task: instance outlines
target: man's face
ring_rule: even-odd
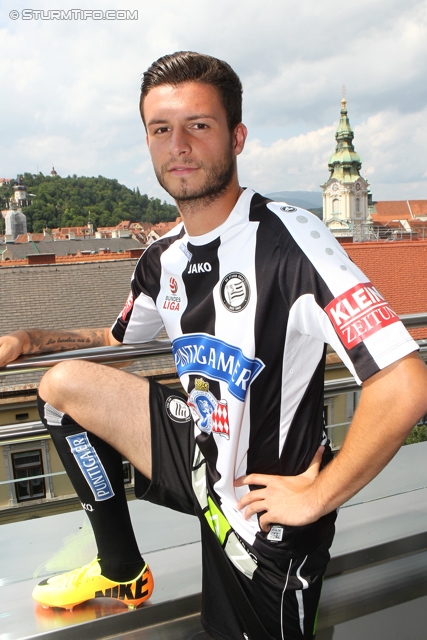
[[[230,132],[225,111],[216,88],[211,85],[189,82],[175,86],[163,85],[151,89],[145,98],[143,108],[147,132],[147,141],[156,175],[161,185],[178,203],[194,200],[202,200],[213,201],[224,193],[236,175],[236,156],[242,151],[246,134],[245,125],[238,125],[234,132]]]

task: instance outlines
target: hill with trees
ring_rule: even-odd
[[[89,217],[95,228],[107,226],[115,226],[123,220],[129,220],[133,222],[147,222],[154,223],[172,221],[179,215],[176,207],[158,199],[140,193],[138,188],[132,190],[121,184],[115,179],[108,179],[104,177],[79,177],[75,175],[66,177],[54,176],[46,176],[41,173],[37,174],[23,173],[22,182],[27,188],[27,195],[32,204],[22,209],[27,217],[27,227],[29,232],[39,233],[45,228],[50,229],[58,227],[81,226],[86,225]],[[0,188],[1,208],[5,208],[7,200],[13,195],[13,184]]]

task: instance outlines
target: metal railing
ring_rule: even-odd
[[[354,242],[397,242],[402,241],[425,240],[427,237],[427,225],[414,227],[405,228],[401,226],[388,227],[389,222],[382,225],[374,225],[368,222],[346,221],[346,227],[342,229],[334,229],[333,232],[336,237],[352,237]],[[339,213],[335,213],[328,219],[328,223],[334,220],[339,220]]]
[[[167,340],[156,340],[132,345],[111,346],[83,349],[28,356],[22,356],[0,369],[0,376],[45,370],[65,360],[74,359],[87,360],[104,364],[112,364],[122,362],[131,362],[141,357],[165,354],[171,354],[172,350],[171,342]],[[413,329],[427,326],[427,312],[401,315],[400,319],[408,329]],[[332,389],[334,381],[330,381],[329,388]],[[324,388],[328,389],[328,382]]]
[[[170,340],[154,340],[154,341],[132,345],[112,346],[83,349],[29,356],[23,356],[19,358],[0,369],[0,375],[8,375],[20,373],[26,373],[45,370],[65,360],[70,360],[74,359],[87,360],[104,364],[112,364],[122,362],[131,362],[143,356],[151,356],[165,354],[170,354],[172,350]]]
[[[8,376],[18,374],[43,371],[65,360],[76,359],[81,359],[104,364],[132,363],[141,358],[152,357],[173,353],[170,340],[155,340],[149,342],[132,345],[112,346],[66,351],[62,352],[28,356],[23,356],[0,369],[0,376]],[[0,426],[0,445],[8,444],[19,441],[21,443],[48,437],[46,427],[39,421],[35,421]],[[353,376],[324,380],[325,399],[361,390]],[[408,329],[413,329],[427,326],[427,313],[400,315],[401,320]],[[420,352],[427,359],[427,340],[419,340]],[[337,425],[327,424],[328,433],[332,435],[332,430]]]
[[[172,346],[170,340],[155,340],[148,342],[131,345],[114,346],[91,348],[28,356],[23,356],[8,364],[0,370],[0,377],[23,373],[43,371],[65,360],[78,359],[91,361],[108,365],[126,362],[130,364],[139,358],[172,353]],[[350,377],[325,380],[325,398],[359,389],[359,386],[351,375]],[[421,328],[427,326],[427,312],[401,315],[400,318],[406,328],[411,329]],[[427,354],[427,339],[418,341],[421,354]],[[16,425],[16,429],[25,428],[25,422],[21,425]]]

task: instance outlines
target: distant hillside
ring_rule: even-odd
[[[153,223],[173,221],[179,213],[175,206],[140,193],[138,188],[133,191],[115,179],[108,179],[104,177],[87,177],[74,175],[63,178],[59,176],[46,176],[41,173],[37,174],[23,173],[22,180],[28,190],[32,203],[22,209],[27,218],[27,227],[30,232],[40,232],[45,228],[80,226],[87,224],[89,216],[95,228],[102,226],[115,226],[123,220],[129,220],[133,222],[149,222]],[[0,199],[0,208],[5,208],[8,200],[13,194],[13,185],[1,188]]]
[[[312,211],[314,209],[321,209],[323,206],[322,192],[300,191],[282,191],[266,194],[267,197],[279,201],[283,201],[289,204]]]

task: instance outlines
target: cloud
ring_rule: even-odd
[[[319,185],[328,179],[327,161],[333,150],[334,135],[335,131],[334,127],[325,127],[316,131],[312,131],[286,140],[280,139],[265,147],[259,139],[249,140],[240,160],[240,172],[241,182],[249,186],[262,185],[262,189],[265,193],[283,190],[312,190],[319,191]]]
[[[24,171],[49,173],[53,163],[60,174],[107,175],[155,196],[166,197],[156,183],[144,145],[144,133],[137,110],[141,74],[150,63],[164,53],[182,49],[200,50],[227,60],[237,70],[244,84],[244,114],[251,135],[240,163],[241,178],[260,190],[292,189],[314,189],[328,177],[326,163],[334,148],[334,132],[339,115],[342,85],[346,86],[350,119],[356,135],[355,142],[375,195],[380,192],[382,197],[426,197],[425,137],[422,132],[427,100],[427,6],[424,0],[365,0],[337,5],[335,1],[299,0],[265,0],[261,4],[252,0],[183,0],[178,8],[174,0],[160,0],[148,9],[138,7],[138,20],[10,20],[6,11],[0,18],[0,60],[2,141],[5,151],[0,158],[0,177],[11,177]],[[83,0],[78,5],[83,9],[106,9],[102,3]],[[61,0],[54,6],[69,10],[69,3]],[[36,0],[33,9],[47,9]]]
[[[368,120],[355,128],[355,139],[361,140],[358,148],[363,160],[362,171],[371,184],[371,188],[375,199],[399,199],[412,198],[427,199],[427,159],[425,152],[427,145],[427,106],[415,113],[409,113],[401,114],[394,110],[383,111],[371,116]]]
[[[368,179],[375,199],[426,198],[427,160],[424,151],[427,147],[427,107],[415,114],[400,114],[396,111],[381,111],[355,127],[354,145],[362,160],[361,174]],[[335,148],[335,138],[336,124],[286,139],[280,139],[266,146],[258,139],[250,139],[240,160],[240,177],[245,184],[254,185],[262,185],[263,192],[272,192],[282,190],[319,190],[319,186],[329,178],[327,163]],[[407,195],[401,195],[403,189]]]

